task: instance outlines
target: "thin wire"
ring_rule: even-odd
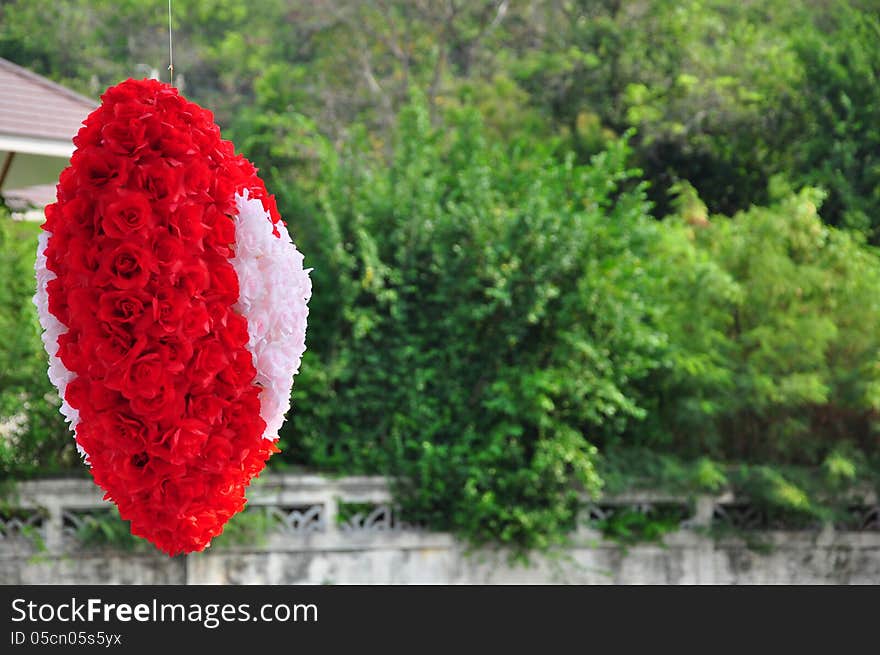
[[[173,57],[172,24],[172,0],[168,0],[168,21],[169,43],[169,64],[168,69],[170,73],[170,83],[173,87],[173,74],[174,74]]]

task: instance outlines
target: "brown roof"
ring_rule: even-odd
[[[70,141],[77,132],[83,120],[97,106],[98,102],[67,89],[0,57],[0,134]]]

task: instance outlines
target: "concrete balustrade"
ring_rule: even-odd
[[[264,583],[268,584],[409,583],[713,583],[880,583],[880,510],[876,496],[869,493],[853,507],[851,518],[841,530],[828,525],[799,530],[780,530],[765,522],[758,510],[728,494],[692,497],[645,492],[605,498],[585,505],[582,524],[564,548],[532,556],[529,565],[512,562],[508,551],[489,548],[474,549],[449,534],[433,532],[399,521],[385,479],[378,477],[332,478],[314,475],[273,473],[255,482],[248,494],[250,511],[265,511],[270,528],[258,542],[212,547],[205,552],[170,558],[148,546],[130,551],[81,544],[77,529],[90,514],[111,508],[98,488],[88,479],[57,479],[20,482],[6,498],[7,512],[0,517],[0,583],[114,583],[137,584]],[[660,507],[681,507],[681,526],[658,542],[624,546],[603,537],[596,524],[623,509],[649,513]]]

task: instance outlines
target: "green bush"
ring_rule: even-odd
[[[835,9],[817,17],[817,29],[802,32],[795,40],[794,47],[804,69],[804,83],[797,100],[804,127],[803,134],[791,146],[794,161],[792,177],[803,183],[818,185],[830,192],[823,213],[830,223],[858,230],[868,235],[872,242],[880,244],[880,85],[877,80],[880,69],[880,19],[876,12],[862,11],[840,3]]]
[[[690,189],[680,195],[680,218],[666,222],[657,240],[656,273],[652,276],[655,319],[669,339],[669,349],[643,389],[651,415],[643,432],[631,438],[693,456],[704,454],[748,461],[769,461],[816,465],[834,448],[847,444],[868,451],[877,451],[877,423],[880,395],[880,256],[856,234],[825,226],[817,212],[823,194],[810,188],[797,193],[774,188],[777,199],[771,206],[751,209],[733,217],[707,216]]]
[[[56,472],[71,467],[77,460],[73,440],[59,411],[60,399],[47,377],[48,361],[39,336],[40,330],[32,300],[35,285],[33,268],[36,250],[37,223],[13,222],[7,211],[0,208],[0,322],[2,341],[0,348],[0,478],[29,476]]]
[[[447,130],[431,129],[423,103],[413,102],[402,115],[392,163],[387,167],[362,145],[326,162],[326,187],[314,225],[302,232],[315,270],[309,348],[294,391],[295,409],[285,434],[289,458],[325,469],[389,473],[398,477],[398,499],[411,520],[465,533],[479,541],[494,539],[525,546],[542,546],[573,525],[577,488],[595,492],[599,486],[591,441],[621,434],[629,422],[645,415],[632,396],[631,385],[653,368],[662,338],[647,322],[646,302],[638,290],[646,271],[637,253],[654,230],[641,187],[632,182],[626,143],[619,141],[585,167],[558,161],[532,144],[488,144],[476,113],[465,110]]]

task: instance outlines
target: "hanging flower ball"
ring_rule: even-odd
[[[94,478],[137,534],[171,555],[204,549],[246,502],[245,489],[276,449],[277,433],[288,409],[292,382],[303,354],[311,285],[307,270],[254,166],[223,139],[210,111],[184,99],[174,87],[152,80],[128,80],[105,91],[101,105],[87,119],[74,140],[75,151],[57,186],[57,201],[47,207],[36,262],[37,290],[35,300],[50,361],[49,376],[61,395],[63,412]]]

